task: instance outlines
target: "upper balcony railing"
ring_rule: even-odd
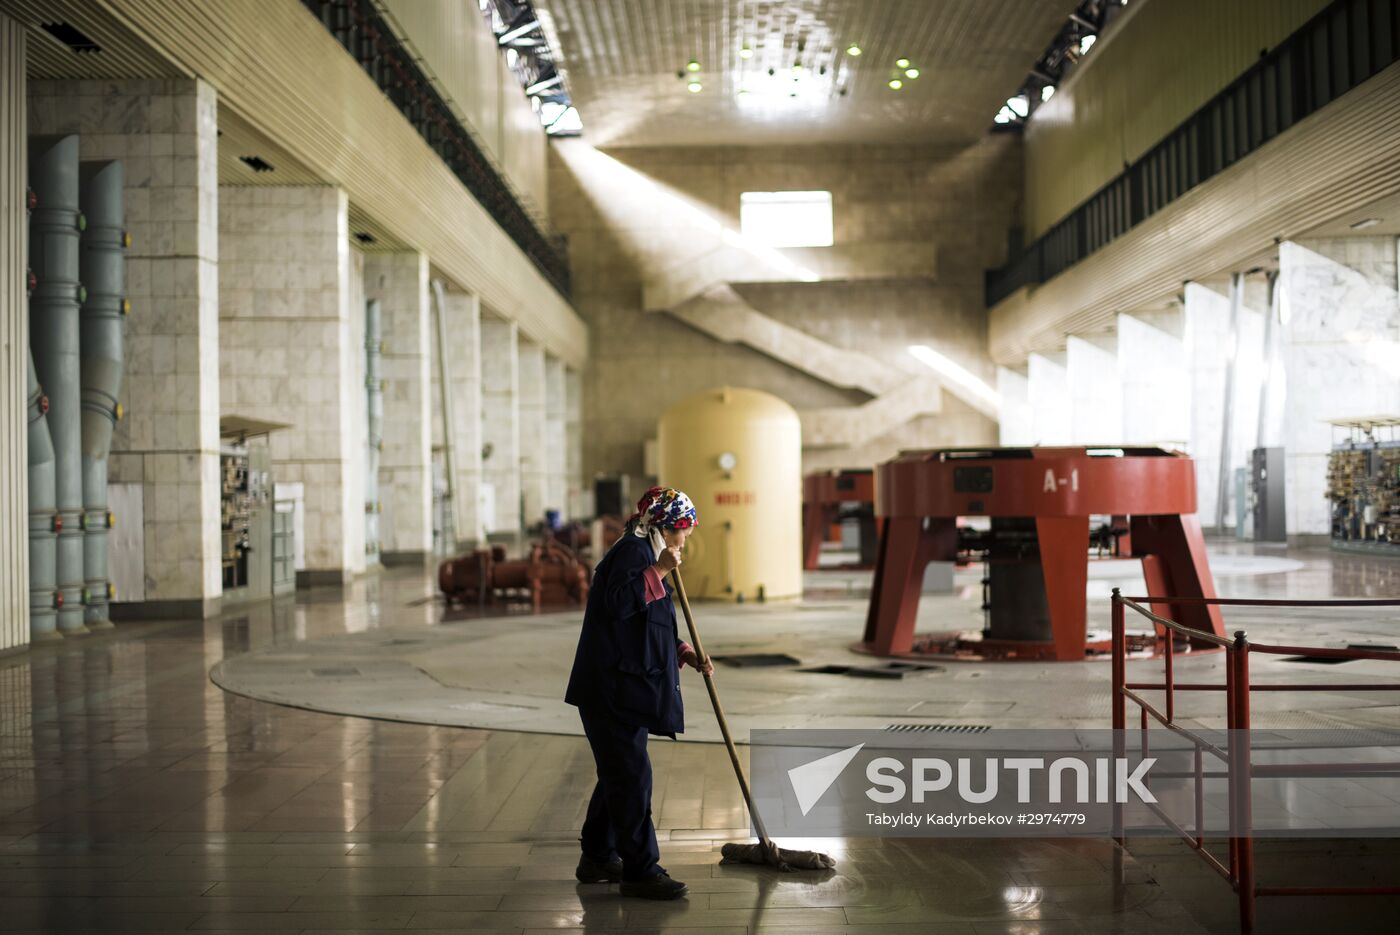
[[[1022,287],[1044,283],[1122,235],[1193,188],[1237,162],[1296,123],[1392,64],[1400,51],[1400,0],[1336,0],[1269,52],[1164,139],[1001,268],[986,272],[986,304],[992,307]]]
[[[389,27],[372,0],[302,0],[305,5],[353,57],[482,206],[566,300],[571,293],[571,276],[563,237],[548,235],[527,211],[504,178]]]

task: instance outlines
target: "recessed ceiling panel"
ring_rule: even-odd
[[[559,44],[558,56],[584,123],[584,137],[597,146],[655,145],[964,142],[979,138],[1075,7],[1074,0],[584,0],[534,0]]]

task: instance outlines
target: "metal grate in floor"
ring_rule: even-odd
[[[841,675],[860,678],[885,679],[902,679],[908,675],[930,674],[943,671],[943,667],[927,663],[892,661],[881,664],[866,666],[831,664],[808,668],[800,670],[807,673]]]
[[[1342,664],[1359,660],[1354,659],[1331,657],[1301,655],[1284,657],[1283,661],[1287,662],[1332,665]],[[1384,651],[1393,652],[1400,649],[1397,645],[1373,643],[1350,643],[1344,648],[1351,650]]]
[[[711,657],[714,661],[737,667],[768,667],[795,666],[800,664],[800,660],[790,655],[779,653],[753,653],[749,654],[715,655]]]
[[[329,667],[315,668],[310,670],[311,674],[316,677],[326,678],[341,677],[356,677],[362,674],[359,669],[352,667],[345,667]]]
[[[919,732],[972,733],[982,733],[991,729],[989,725],[947,724],[896,724],[888,724],[884,730],[891,732]]]

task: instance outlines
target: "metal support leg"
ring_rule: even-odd
[[[1053,635],[1055,658],[1059,660],[1079,660],[1085,655],[1087,566],[1086,547],[1089,537],[1089,516],[1071,516],[1067,517],[1037,517],[1035,521]]]
[[[952,558],[956,554],[956,520],[897,517],[887,520],[880,542],[880,549],[863,643],[872,652],[879,655],[899,655],[911,652],[925,568],[934,558]]]

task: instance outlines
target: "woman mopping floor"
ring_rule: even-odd
[[[667,574],[680,565],[683,546],[699,518],[688,496],[671,488],[653,487],[641,498],[623,533],[596,568],[565,700],[577,707],[596,763],[597,779],[581,835],[582,855],[575,875],[583,883],[620,882],[621,895],[657,899],[675,899],[687,894],[686,884],[671,879],[659,864],[659,850],[651,815],[652,771],[646,748],[649,733],[673,738],[685,728],[678,676],[680,665],[701,666],[695,651],[679,638]]]

